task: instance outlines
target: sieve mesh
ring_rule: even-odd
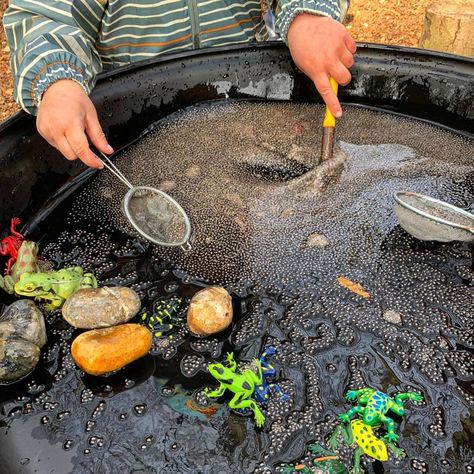
[[[186,215],[180,206],[167,195],[153,188],[147,187],[135,187],[130,190],[125,197],[123,204],[124,211],[126,216],[141,235],[157,244],[167,246],[175,246],[184,244],[189,240],[190,226],[189,221]]]

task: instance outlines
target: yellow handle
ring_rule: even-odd
[[[335,127],[336,122],[335,118],[332,114],[327,106],[326,107],[325,115],[323,123],[323,127]],[[338,89],[338,84],[335,80],[335,79],[331,77],[329,78],[331,86],[336,95],[337,95]]]

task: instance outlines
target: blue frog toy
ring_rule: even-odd
[[[271,390],[273,390],[279,394],[282,401],[289,401],[289,396],[285,393],[284,393],[279,384],[274,382],[268,382],[267,379],[271,379],[275,377],[277,373],[275,369],[266,358],[276,354],[276,349],[272,346],[268,346],[264,348],[264,352],[260,358],[260,362],[262,371],[262,383],[256,386],[254,392],[254,396],[257,402],[262,403],[267,403],[270,397]]]

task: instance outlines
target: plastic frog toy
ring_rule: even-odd
[[[0,241],[0,256],[9,256],[6,267],[5,275],[8,275],[12,266],[17,258],[18,251],[24,239],[23,235],[16,231],[16,227],[20,224],[20,220],[15,217],[11,219],[10,230],[11,235],[4,238]]]
[[[353,459],[353,466],[351,470],[351,474],[363,474],[364,470],[360,465],[361,457],[364,453],[372,458],[383,462],[388,460],[388,449],[395,459],[402,459],[405,455],[404,449],[398,448],[394,443],[377,438],[372,427],[367,425],[362,420],[351,420],[349,426],[339,425],[329,439],[328,444],[331,449],[337,450],[339,446],[338,437],[342,435],[343,444],[356,447]]]
[[[254,394],[256,400],[261,403],[265,403],[269,401],[270,391],[273,389],[279,394],[282,401],[286,401],[289,399],[288,395],[284,393],[279,385],[276,382],[268,383],[267,379],[272,378],[276,376],[276,370],[266,358],[275,354],[276,354],[276,349],[272,346],[266,346],[260,359],[260,363],[262,375],[262,383],[256,386]]]
[[[284,474],[347,474],[347,470],[337,454],[327,450],[316,444],[312,444],[308,446],[308,448],[312,455],[316,455],[317,457],[313,459],[310,466],[300,463],[293,465],[289,465],[287,464],[283,465],[280,472]]]
[[[387,430],[385,437],[386,441],[396,441],[399,437],[394,430],[395,425],[393,420],[385,414],[390,410],[401,417],[406,413],[403,404],[405,400],[423,401],[423,396],[415,392],[401,393],[392,398],[382,392],[377,391],[371,388],[365,388],[358,390],[349,390],[346,395],[347,399],[352,401],[357,399],[359,405],[364,405],[351,408],[347,413],[338,415],[343,422],[348,423],[355,414],[359,414],[362,418],[363,423],[368,427],[372,427],[384,424]]]
[[[5,277],[0,276],[0,288],[10,294],[14,293],[14,286],[19,280],[22,274],[27,273],[34,273],[39,271],[37,260],[38,247],[36,243],[29,241],[23,241],[18,251],[17,257],[16,261],[11,268],[10,275],[6,275]]]
[[[241,374],[237,370],[237,363],[234,361],[232,353],[228,353],[224,363],[211,363],[208,368],[210,373],[221,385],[215,390],[205,389],[204,392],[209,398],[217,398],[223,395],[226,389],[235,394],[229,403],[229,407],[233,409],[242,410],[249,409],[253,412],[256,425],[259,427],[263,426],[265,419],[256,402],[251,398],[255,391],[256,386],[262,385],[262,370],[260,361],[255,358],[252,362],[257,369],[257,373],[250,369],[245,369]]]
[[[161,300],[156,303],[154,315],[150,316],[146,313],[142,314],[141,319],[142,323],[151,329],[154,336],[157,337],[161,337],[168,334],[178,324],[182,322],[177,316],[180,307],[182,302],[180,298],[173,297],[168,300]]]
[[[70,297],[78,288],[97,288],[97,281],[92,273],[84,273],[81,267],[77,266],[49,272],[27,273],[21,275],[19,280],[14,286],[15,293],[19,295],[33,297],[37,300],[41,300],[50,301],[45,306],[46,311],[50,311],[60,308],[66,299]]]

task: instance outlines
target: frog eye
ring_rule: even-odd
[[[24,286],[24,290],[27,292],[31,292],[34,291],[35,287],[33,284],[28,284]]]
[[[224,372],[222,368],[220,367],[215,367],[215,369],[218,373],[222,375]]]

